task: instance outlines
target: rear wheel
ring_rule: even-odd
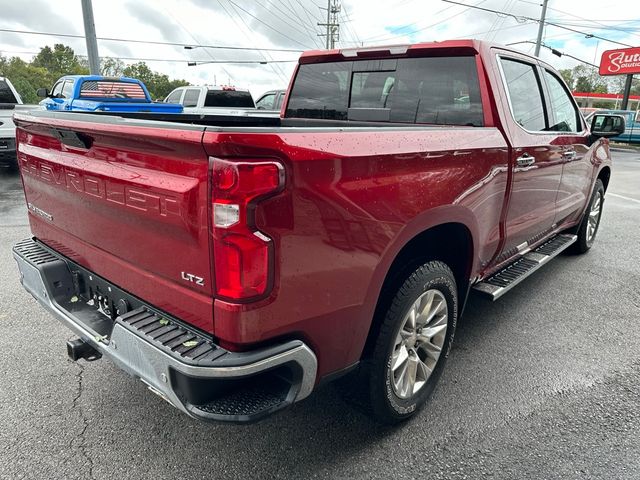
[[[383,321],[371,357],[363,361],[363,371],[367,376],[361,384],[365,391],[361,392],[368,411],[377,419],[386,423],[396,423],[412,416],[426,401],[433,391],[442,371],[452,343],[457,319],[458,303],[455,277],[447,265],[438,261],[432,261],[421,266],[408,277],[397,291]]]
[[[579,254],[586,253],[592,246],[595,241],[596,235],[598,231],[601,218],[604,199],[604,186],[601,180],[597,178],[590,201],[582,221],[577,231],[578,240],[572,245],[572,251]]]

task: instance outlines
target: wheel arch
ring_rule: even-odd
[[[470,228],[466,222],[458,220],[431,226],[417,233],[402,245],[389,264],[378,292],[375,308],[371,323],[361,356],[365,357],[370,353],[375,343],[382,321],[395,293],[409,274],[421,265],[429,261],[436,260],[442,261],[451,268],[456,280],[459,303],[457,311],[461,312],[465,300],[474,266],[475,255],[474,224]]]
[[[605,193],[607,190],[611,174],[611,168],[608,166],[604,166],[598,173],[597,179],[599,179],[603,182]]]

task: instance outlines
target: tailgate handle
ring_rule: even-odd
[[[93,143],[93,138],[81,132],[76,132],[71,130],[57,129],[52,129],[54,136],[60,140],[64,144],[71,147],[86,149],[90,149]]]

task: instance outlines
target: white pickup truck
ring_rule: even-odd
[[[246,89],[241,89],[231,86],[216,86],[207,85],[203,86],[185,86],[174,89],[165,99],[165,103],[181,104],[184,108],[183,113],[187,114],[202,115],[243,116],[279,116],[279,112],[267,112],[257,109],[250,91]]]
[[[15,111],[24,111],[38,108],[37,105],[24,105],[20,96],[8,79],[4,77],[0,77],[0,168],[4,167],[13,168],[17,167],[15,144],[15,126],[12,120],[12,117]]]

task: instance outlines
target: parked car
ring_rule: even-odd
[[[181,104],[184,108],[184,114],[206,115],[237,116],[249,116],[254,115],[265,116],[266,112],[257,112],[253,98],[249,90],[245,89],[241,89],[231,86],[207,86],[189,86],[179,87],[173,90],[165,99],[165,103],[176,104]]]
[[[140,80],[127,77],[107,77],[92,75],[69,75],[60,78],[54,85],[50,92],[44,88],[38,89],[37,95],[45,98],[40,102],[41,106],[48,110],[102,112],[140,112],[163,113],[181,113],[183,108],[179,105],[170,105],[153,101],[146,87]]]
[[[286,94],[286,90],[272,90],[264,93],[256,102],[256,108],[259,110],[273,111],[280,112]]]
[[[18,111],[26,111],[38,107],[34,105],[24,105],[20,96],[8,78],[0,77],[0,168],[12,168],[17,167],[15,144],[15,126],[12,120],[13,114]]]
[[[622,116],[625,120],[625,129],[622,134],[611,137],[611,139],[617,142],[636,144],[640,144],[640,122],[637,118],[638,112],[631,110],[608,110],[600,109],[593,112],[586,117],[587,122],[591,122],[596,114],[600,115],[605,114]],[[603,117],[599,116],[600,122]]]
[[[77,114],[64,118],[47,111],[16,114],[19,161],[33,237],[16,244],[13,250],[25,289],[79,337],[66,345],[71,359],[108,357],[178,409],[198,419],[237,422],[255,421],[309,396],[317,385],[346,375],[343,383],[362,407],[380,421],[392,423],[410,418],[432,394],[451,350],[455,329],[471,289],[495,300],[567,248],[583,254],[594,245],[612,168],[607,137],[623,132],[625,120],[615,115],[598,115],[590,132],[561,76],[546,62],[508,48],[469,39],[400,46],[303,53],[289,90],[282,119],[231,117],[202,116],[174,115],[159,121],[152,115],[122,113],[112,116]]]

